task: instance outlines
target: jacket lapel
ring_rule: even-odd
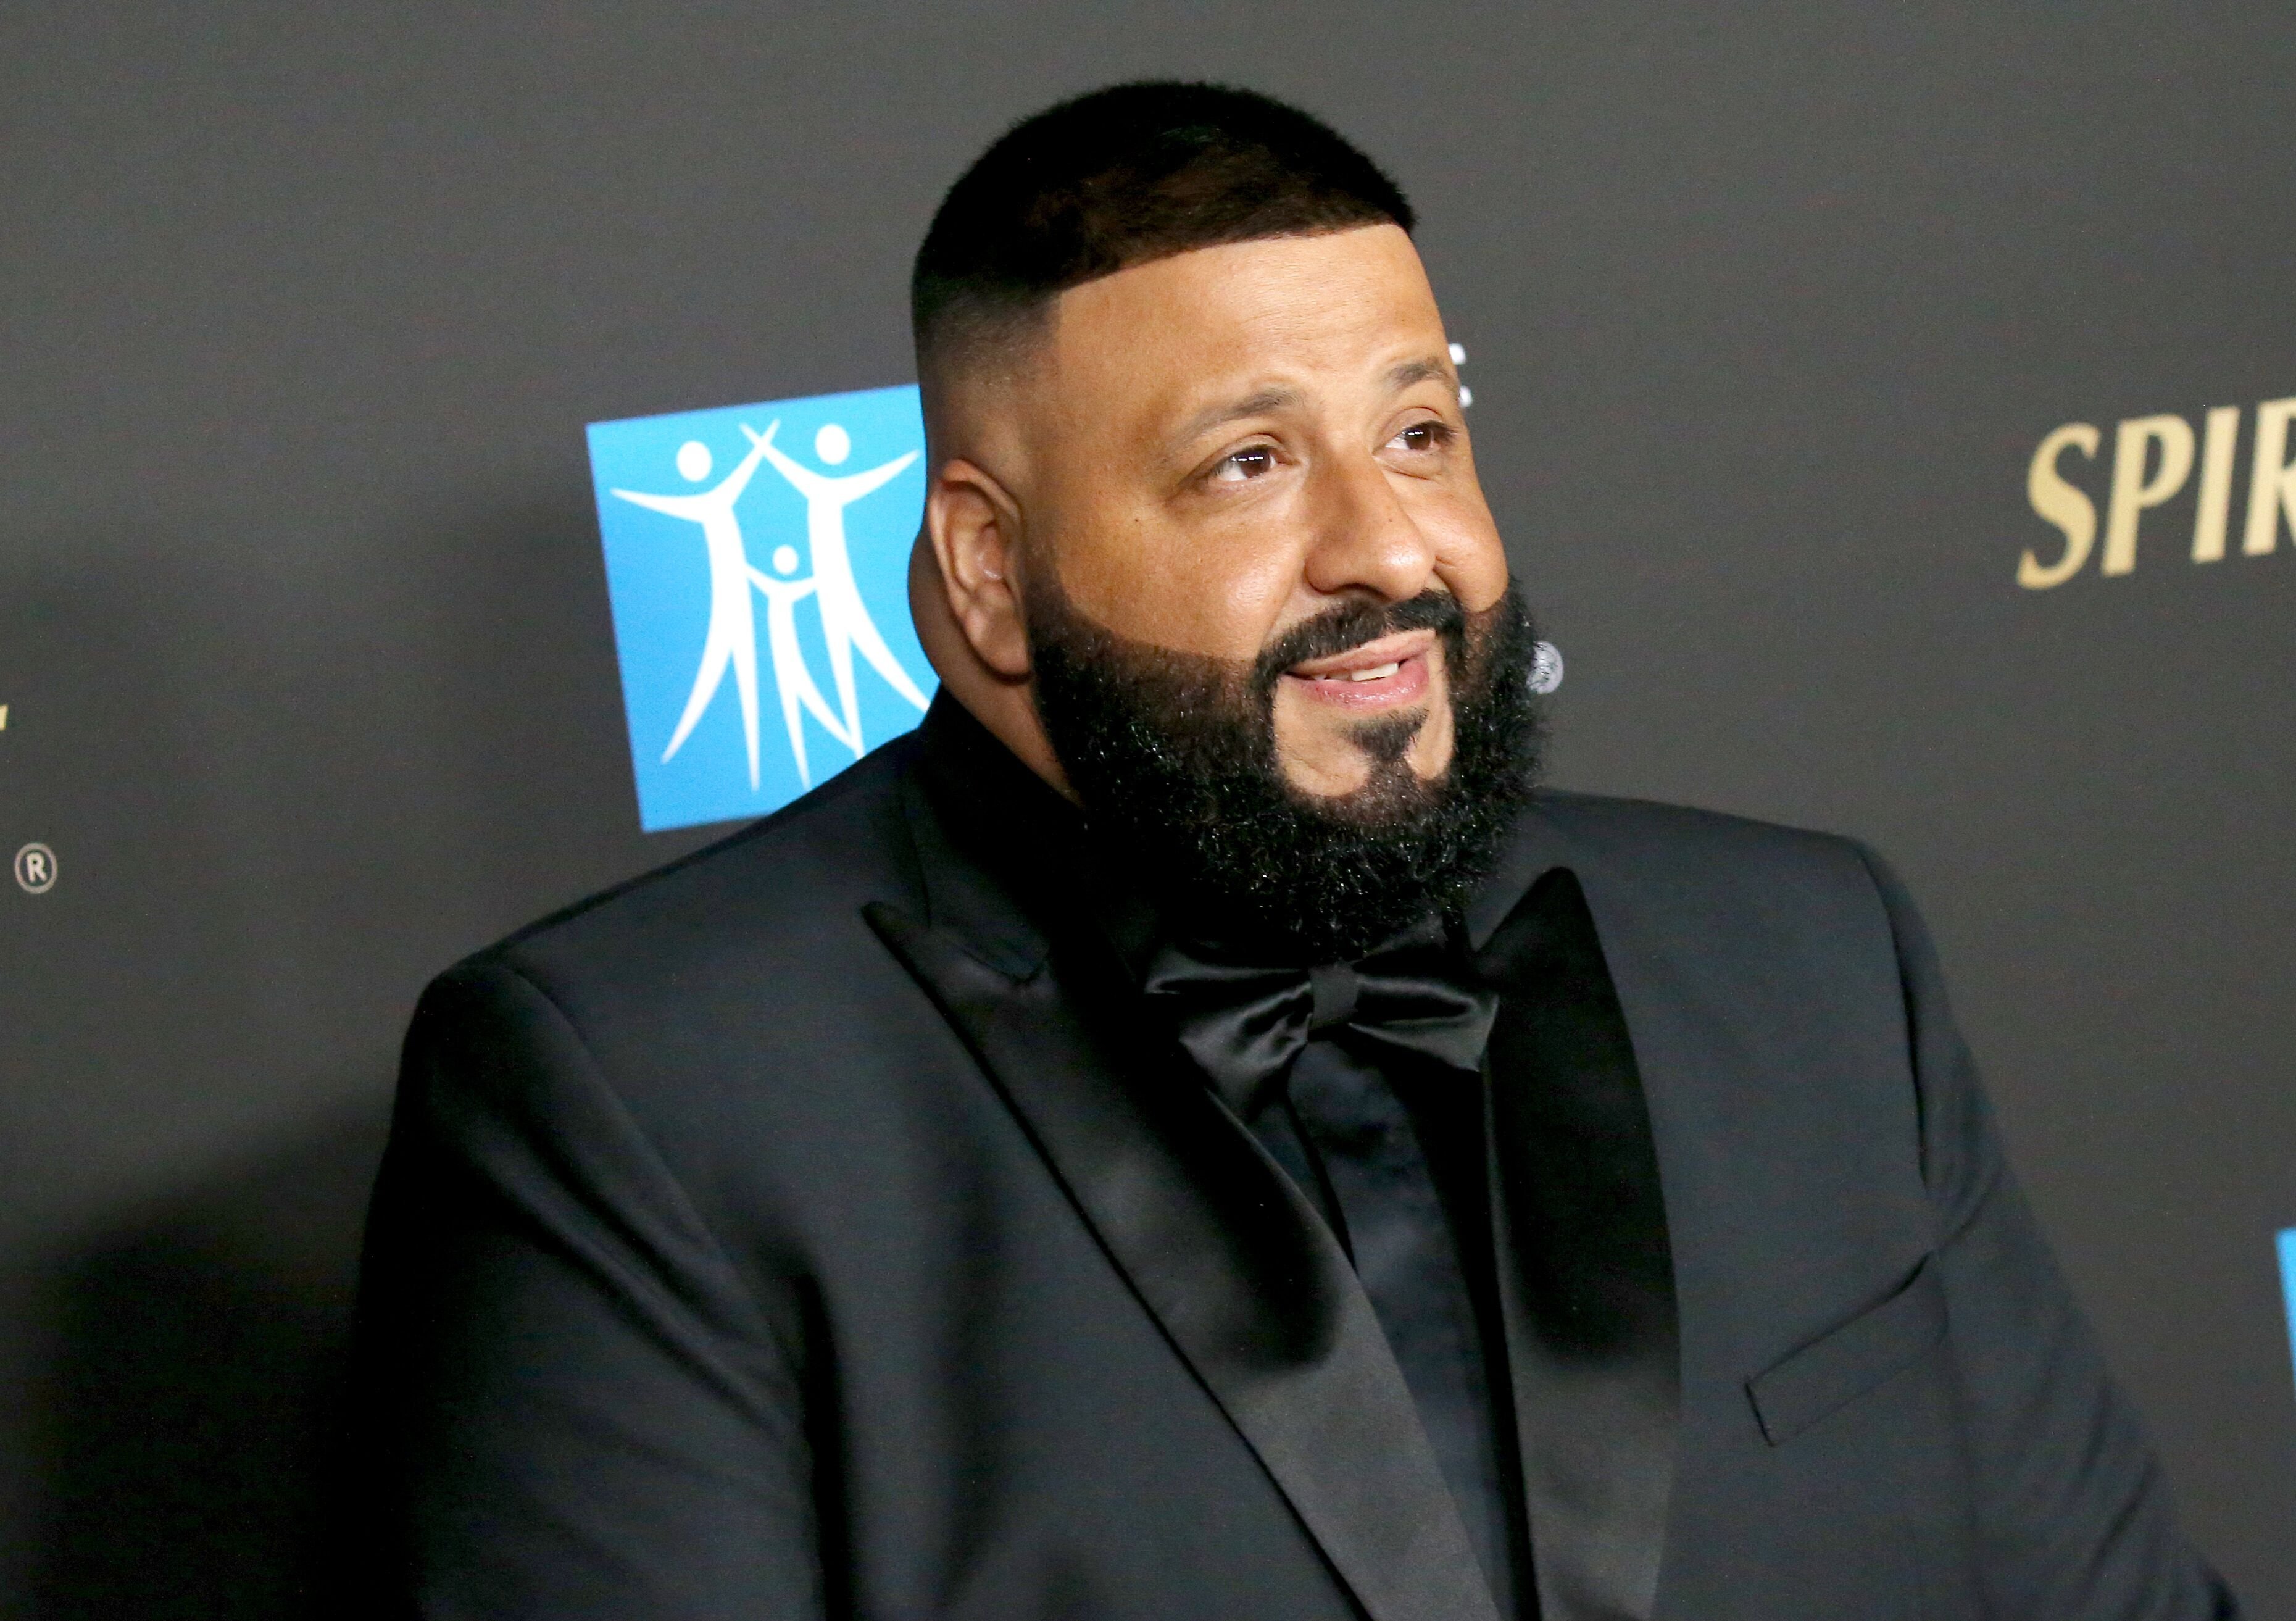
[[[912,784],[906,799],[926,890],[927,919],[880,902],[865,909],[867,921],[955,1028],[1025,1127],[1117,1267],[1259,1460],[1373,1621],[1497,1621],[1496,1611],[1384,1337],[1345,1256],[1283,1173],[1202,1085],[1174,1084],[1177,1068],[1122,1037],[1111,1016],[1128,984],[1114,952],[1084,929],[1046,942],[1002,885],[952,845],[932,807]]]
[[[1671,1255],[1655,1139],[1628,1020],[1578,876],[1537,835],[1516,852],[1535,876],[1505,920],[1490,926],[1477,963],[1502,996],[1489,1049],[1488,1122],[1501,1293],[1541,1615],[1550,1621],[1645,1621],[1654,1607],[1672,1485],[1679,1408],[1679,1338]]]

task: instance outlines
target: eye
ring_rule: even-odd
[[[1448,444],[1453,437],[1453,432],[1449,425],[1439,420],[1428,419],[1412,424],[1398,432],[1390,442],[1390,446],[1413,454],[1426,454],[1441,449]]]
[[[1258,478],[1275,469],[1276,459],[1273,447],[1258,444],[1237,451],[1223,458],[1216,466],[1212,474],[1214,481],[1241,482]]]

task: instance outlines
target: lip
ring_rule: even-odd
[[[1332,657],[1306,662],[1285,672],[1284,680],[1315,701],[1356,711],[1399,708],[1423,700],[1430,682],[1429,658],[1437,642],[1431,630],[1415,630],[1378,638]]]

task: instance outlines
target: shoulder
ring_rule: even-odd
[[[1566,866],[1575,873],[1600,917],[1644,950],[1715,973],[1788,974],[1817,984],[1853,978],[1895,1000],[1901,931],[1915,920],[1883,862],[1852,837],[1680,805],[1571,793],[1542,792],[1507,862],[1516,891],[1545,869]]]
[[[1879,908],[1888,871],[1874,851],[1848,836],[1678,804],[1565,792],[1541,792],[1535,802],[1530,841],[1548,863],[1568,862],[1587,877],[1589,868],[1610,882],[1688,901],[1703,895],[1719,901],[1760,898],[1772,904],[1831,896],[1853,900],[1861,907]]]
[[[800,991],[786,969],[834,959],[861,943],[860,908],[873,899],[902,898],[917,885],[901,793],[914,747],[913,736],[896,740],[783,810],[709,847],[545,917],[467,959],[441,978],[467,980],[507,972],[527,981],[571,1016],[597,1000],[665,997],[680,1002],[708,988]]]
[[[1569,835],[1614,854],[1661,864],[1681,861],[1705,863],[1718,858],[1769,865],[1807,863],[1828,866],[1862,860],[1862,846],[1844,835],[1691,806],[1645,800],[1561,791],[1542,791],[1536,800],[1538,813]]]
[[[845,1175],[869,1159],[834,1147],[844,1135],[893,1129],[898,1082],[939,1052],[930,1004],[867,925],[862,909],[874,900],[914,907],[918,885],[906,798],[913,745],[892,743],[784,810],[705,850],[545,918],[459,963],[430,983],[415,1012],[404,1052],[399,1109],[411,1132],[430,1128],[461,1141],[517,1141],[527,1152],[611,1160],[623,1185],[647,1176],[676,1183],[709,1222],[731,1220],[720,1195],[749,1189],[734,1205],[767,1209],[770,1187],[800,1185],[833,1164]]]

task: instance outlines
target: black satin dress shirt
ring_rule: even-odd
[[[1388,1053],[1374,1055],[1344,1037],[1316,1036],[1297,1056],[1284,1086],[1266,1089],[1242,1111],[1259,1139],[1323,1214],[1354,1265],[1390,1342],[1503,1615],[1516,1615],[1519,1510],[1504,1343],[1494,1281],[1480,1076]]]

